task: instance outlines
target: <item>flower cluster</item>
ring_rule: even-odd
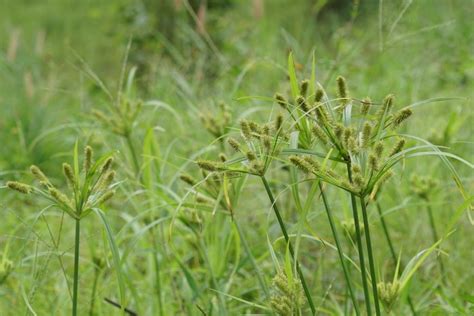
[[[270,304],[273,310],[279,315],[298,315],[298,310],[303,305],[304,301],[303,290],[299,279],[293,278],[291,281],[283,272],[279,272],[273,279],[274,293],[270,301]]]
[[[89,214],[93,208],[100,205],[108,200],[114,195],[113,184],[115,173],[112,169],[113,157],[109,156],[105,156],[101,158],[96,162],[93,161],[93,152],[91,147],[87,146],[84,151],[84,159],[81,173],[76,162],[74,169],[69,163],[63,163],[62,167],[64,176],[68,185],[70,193],[68,196],[52,184],[48,177],[36,166],[31,166],[30,170],[32,174],[40,183],[40,187],[33,186],[14,181],[7,182],[7,187],[24,194],[34,193],[39,195],[54,203],[62,210],[75,219],[80,219]]]

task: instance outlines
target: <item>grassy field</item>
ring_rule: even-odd
[[[230,315],[253,314],[276,315],[470,315],[474,314],[473,229],[473,148],[474,4],[469,0],[346,1],[342,0],[206,1],[171,0],[159,1],[7,1],[0,1],[0,210],[0,315]]]

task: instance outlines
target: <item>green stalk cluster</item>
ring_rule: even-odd
[[[7,187],[24,194],[36,194],[51,202],[58,208],[70,216],[76,222],[75,237],[73,291],[72,314],[73,316],[77,315],[78,301],[80,233],[80,221],[98,207],[110,199],[115,193],[113,187],[113,183],[115,176],[115,171],[112,170],[113,158],[110,156],[105,156],[101,158],[96,162],[93,161],[93,152],[91,147],[87,146],[84,151],[83,166],[80,171],[77,162],[74,169],[69,163],[63,163],[62,167],[64,176],[69,190],[69,194],[65,193],[53,185],[47,176],[36,166],[31,166],[30,171],[39,183],[40,187],[33,186],[18,182],[7,182]],[[76,146],[75,155],[75,163],[78,159]]]

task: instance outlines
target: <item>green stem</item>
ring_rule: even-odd
[[[361,315],[358,307],[356,298],[352,288],[349,275],[348,270],[345,263],[340,242],[334,222],[331,210],[329,207],[321,182],[319,182],[319,186],[323,200],[323,201],[328,218],[332,232],[336,245],[339,257],[340,262],[343,270],[345,279],[346,279],[347,287],[351,297],[355,311],[356,315]]]
[[[382,210],[380,204],[377,199],[376,204],[376,205],[379,216],[387,242],[389,246],[390,251],[394,265],[396,266],[398,262],[398,260],[388,229],[385,219],[382,213]],[[407,298],[412,314],[416,316],[416,311],[413,303],[409,294],[408,294]],[[400,266],[400,270],[404,270]]]
[[[155,287],[157,298],[158,296],[159,314],[160,316],[164,315],[163,312],[163,305],[162,294],[161,285],[160,270],[161,272],[158,256],[158,244],[157,246],[155,235],[152,228],[151,234],[153,246],[154,250],[152,256],[153,254],[153,261],[155,269]]]
[[[285,240],[288,245],[289,250],[292,257],[295,261],[296,268],[302,284],[304,292],[311,310],[313,316],[317,313],[313,302],[306,282],[298,261],[297,260],[294,255],[294,250],[290,240],[284,223],[275,200],[274,198],[267,180],[266,180],[265,176],[261,176],[261,178],[268,196],[272,205],[272,207],[276,216],[281,230],[284,236]]]
[[[435,222],[432,210],[429,204],[427,204],[426,208],[429,219],[433,241],[435,243],[439,240],[438,237],[438,233],[435,224]],[[443,262],[441,257],[439,255],[437,258],[439,265],[442,277],[442,281],[444,285],[445,282],[445,271]]]
[[[89,312],[89,315],[92,316],[94,315],[94,309],[96,294],[98,281],[100,273],[100,268],[95,267],[94,278],[92,290],[91,295],[91,300]]]
[[[140,167],[137,154],[136,153],[131,137],[131,134],[127,134],[125,137],[127,144],[131,153],[134,166],[135,170],[135,174],[136,172],[137,176],[140,170]]]
[[[360,269],[361,273],[361,277],[363,286],[365,302],[367,313],[368,316],[372,315],[370,298],[367,280],[365,265],[365,260],[361,236],[360,224],[358,216],[358,212],[356,199],[354,194],[351,193],[351,203],[354,222],[356,234],[356,241],[358,249]],[[347,164],[347,169],[349,180],[352,181],[352,173],[350,163]]]
[[[267,299],[270,299],[270,294],[267,286],[264,279],[262,278],[260,269],[259,268],[251,252],[250,248],[246,239],[236,219],[235,218],[233,222],[236,228],[243,245],[245,251],[249,259],[251,264],[254,269],[257,276],[257,278],[262,289]]]
[[[365,201],[365,197],[360,197],[360,203],[361,205],[364,224],[366,244],[367,248],[369,263],[369,269],[371,276],[372,289],[375,307],[375,311],[377,316],[381,316],[377,287],[377,281],[375,271],[375,267],[372,248],[368,218]]]
[[[80,219],[76,219],[75,234],[75,243],[74,264],[74,268],[73,289],[73,298],[72,315],[75,316],[77,315],[78,292],[79,274],[79,260],[80,238]]]

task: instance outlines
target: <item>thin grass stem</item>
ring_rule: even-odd
[[[75,235],[75,243],[74,262],[74,266],[73,289],[73,299],[72,314],[73,316],[77,316],[78,293],[79,274],[79,270],[80,238],[80,220],[76,218]]]
[[[360,224],[358,214],[357,204],[356,200],[355,195],[351,193],[351,203],[354,223],[355,227],[356,237],[356,241],[358,249],[360,269],[361,273],[362,282],[364,293],[365,303],[366,305],[367,315],[372,315],[370,298],[367,280],[365,265],[365,259],[362,242],[361,235]],[[352,181],[352,173],[350,163],[347,164],[347,169],[349,180]]]
[[[398,260],[388,228],[384,217],[382,213],[382,209],[378,200],[376,202],[376,206],[379,216],[383,229],[385,237],[389,246],[390,251],[392,258],[393,263],[396,267]],[[408,294],[407,298],[412,314],[416,316],[416,310],[409,294]],[[400,262],[400,270],[404,270],[403,269]]]
[[[429,219],[430,225],[433,241],[435,243],[439,240],[438,237],[439,236],[436,227],[432,209],[430,205],[428,204],[427,203],[426,209]],[[442,281],[444,285],[446,283],[445,276],[445,270],[442,258],[438,255],[437,259],[442,277]]]
[[[381,315],[379,300],[378,298],[377,283],[372,247],[368,217],[366,208],[365,197],[360,197],[360,201],[362,212],[363,219],[364,223],[365,235],[367,249],[369,264],[369,269],[371,277],[372,290],[373,294],[375,308],[375,312],[377,316]]]
[[[348,270],[344,261],[344,257],[342,251],[342,247],[340,243],[340,239],[339,239],[334,221],[331,210],[327,201],[326,195],[320,181],[319,186],[323,200],[324,206],[327,214],[331,229],[338,253],[340,262],[343,270],[345,279],[346,279],[347,287],[351,297],[356,315],[360,315],[360,313],[355,295],[351,285],[350,279],[349,275]]]
[[[281,230],[284,236],[285,240],[288,245],[289,250],[292,257],[295,261],[296,268],[302,284],[304,292],[312,313],[312,315],[316,315],[316,309],[303,274],[298,261],[294,255],[294,250],[282,218],[275,200],[268,182],[265,177],[266,176],[261,176],[262,181],[264,185],[266,192],[270,200],[273,209],[278,221]]]

